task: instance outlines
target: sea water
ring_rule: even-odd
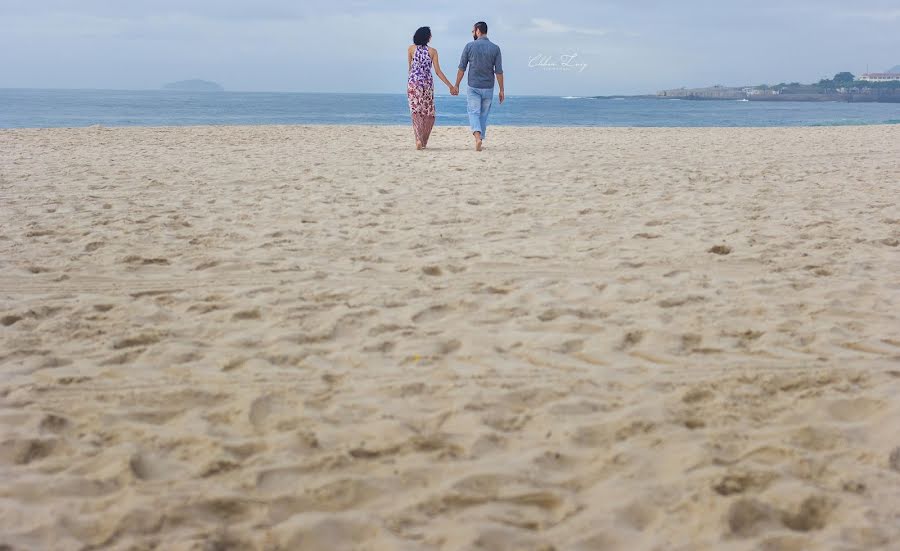
[[[391,125],[411,123],[405,94],[357,94],[76,90],[0,89],[0,128],[112,126],[247,125],[286,124],[338,124]],[[650,98],[600,99],[582,97],[530,96],[510,95],[502,106],[495,97],[490,119],[491,124],[527,126],[690,127],[747,127],[900,124],[900,104],[827,102],[823,103],[720,101],[694,101]],[[467,125],[465,94],[459,96],[437,95],[437,125]]]

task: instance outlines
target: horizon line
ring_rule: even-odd
[[[335,91],[295,91],[273,90],[234,90],[230,89],[220,90],[183,90],[159,88],[118,88],[86,87],[39,87],[17,86],[0,86],[0,90],[32,90],[55,91],[91,91],[136,92],[199,93],[208,93],[212,94],[221,93],[296,94],[323,94],[346,95],[406,95],[405,92],[379,92],[363,91],[357,92]],[[567,96],[558,94],[532,94],[528,93],[516,94],[507,94],[508,97],[628,97],[654,96],[657,92],[637,94],[633,93],[616,94],[571,95]],[[436,96],[450,95],[449,94],[436,94]]]

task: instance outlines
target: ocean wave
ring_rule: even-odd
[[[826,121],[811,123],[807,126],[816,127],[830,127],[853,126],[873,126],[889,124],[900,124],[900,120],[872,121],[874,120],[837,120],[835,121]]]

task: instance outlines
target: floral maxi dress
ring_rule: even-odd
[[[432,60],[427,46],[416,46],[409,74],[407,90],[415,137],[425,147],[435,122],[434,87],[432,72]]]

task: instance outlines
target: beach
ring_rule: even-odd
[[[900,535],[900,125],[820,128],[489,128],[483,153],[475,153],[466,128],[436,127],[426,151],[415,151],[410,126],[227,126],[0,130],[0,549],[533,550],[728,550],[889,549]]]

